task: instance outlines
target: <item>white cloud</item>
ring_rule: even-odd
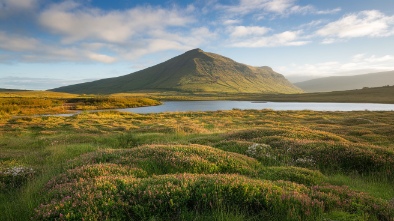
[[[217,38],[217,34],[211,31],[205,27],[200,27],[196,28],[191,28],[187,34],[177,33],[170,33],[164,30],[152,30],[149,34],[150,38],[142,39],[135,43],[129,44],[123,48],[117,48],[116,51],[123,57],[127,59],[134,59],[142,56],[148,54],[166,50],[180,50],[184,51],[199,47],[204,44],[213,42]]]
[[[301,36],[300,36],[302,32],[300,31],[287,31],[280,33],[269,36],[255,37],[247,39],[243,39],[240,41],[233,41],[230,45],[234,47],[251,47],[249,48],[258,47],[267,47],[288,46],[299,46],[304,45],[309,43],[309,41],[302,40]]]
[[[285,12],[285,10],[289,9],[293,4],[294,6],[294,0],[274,0],[272,1],[266,1],[264,5],[263,3],[263,6],[267,11],[274,12],[281,14],[281,13]],[[251,0],[244,0],[246,4]],[[255,1],[253,2],[257,2],[259,1]]]
[[[182,14],[176,9],[167,9],[147,7],[138,7],[122,11],[104,11],[94,8],[86,8],[73,1],[67,1],[60,4],[55,4],[50,7],[41,14],[39,19],[41,24],[54,32],[64,36],[64,42],[69,43],[89,39],[95,39],[109,42],[122,43],[127,41],[134,37],[138,38],[151,30],[163,29],[171,27],[175,27],[184,26],[193,20],[189,17]]]
[[[14,77],[10,76],[8,77],[4,77],[0,78],[0,88],[15,89],[41,90],[45,90],[59,87],[64,86],[80,83],[91,81],[96,79],[73,80],[65,79],[43,78],[38,78]]]
[[[92,44],[76,46],[67,46],[65,47],[61,45],[51,45],[41,42],[37,39],[16,35],[11,35],[0,31],[0,49],[2,49],[14,53],[14,56],[6,56],[0,57],[0,61],[4,62],[5,61],[16,60],[26,62],[41,62],[64,61],[97,61],[105,63],[113,63],[116,59],[107,55],[93,52],[100,49],[104,45],[100,44]]]
[[[48,8],[42,12],[39,18],[40,23],[54,33],[60,36],[64,45],[82,45],[88,51],[89,49],[91,53],[83,52],[82,55],[92,60],[108,63],[121,60],[126,60],[135,59],[144,55],[165,50],[187,50],[196,47],[201,47],[201,45],[216,38],[216,33],[211,32],[208,28],[203,26],[197,27],[194,25],[196,21],[192,15],[196,9],[193,5],[189,5],[185,8],[179,8],[175,7],[168,9],[157,7],[141,6],[123,10],[113,10],[105,11],[95,8],[88,8],[74,1],[67,1],[57,4],[53,4]],[[100,50],[103,51],[108,51],[114,56],[111,56],[95,52]]]
[[[336,9],[321,10],[316,11],[315,14],[323,15],[328,14],[334,14],[339,12],[343,9],[339,8],[334,8]]]
[[[364,53],[360,53],[362,54],[357,54],[353,56],[352,61],[355,62],[359,62],[363,60],[365,58],[366,54]]]
[[[385,63],[387,62],[394,63],[394,56],[392,55],[387,55],[380,57],[373,55],[372,56],[365,58],[365,62],[370,63]],[[393,66],[394,68],[394,65],[392,65]]]
[[[319,10],[315,8],[316,7],[310,5],[304,6],[294,5],[296,6],[292,6],[289,10],[289,13],[294,14],[315,14],[322,15],[329,14],[333,14],[337,13],[341,11],[341,8],[330,9],[326,10]]]
[[[306,5],[304,6],[296,4],[296,0],[239,0],[239,3],[235,5],[218,5],[216,8],[223,9],[229,13],[237,14],[242,15],[250,14],[252,12],[260,14],[259,17],[262,18],[261,14],[268,13],[283,15],[296,14],[333,14],[338,12],[342,9],[338,8],[325,10],[317,10],[314,6],[310,5]]]
[[[232,13],[244,15],[250,13],[250,12],[261,11],[269,12],[282,13],[293,5],[294,0],[240,0],[238,5],[218,5],[217,7],[226,11],[230,13]]]
[[[373,55],[369,55],[363,53],[355,55],[346,62],[332,61],[313,64],[293,64],[286,67],[282,67],[278,70],[288,76],[308,76],[321,77],[339,75],[348,75],[382,71],[394,70],[394,55],[385,55],[381,56]]]
[[[206,43],[213,41],[217,38],[217,34],[202,26],[196,26],[196,21],[192,15],[197,10],[193,5],[189,5],[185,8],[179,8],[175,5],[171,8],[152,7],[147,5],[121,10],[104,10],[85,6],[78,2],[70,0],[52,4],[35,13],[40,24],[52,33],[51,40],[25,37],[18,35],[0,32],[0,49],[15,52],[24,52],[9,54],[5,56],[0,56],[0,62],[19,61],[26,62],[87,61],[96,61],[104,63],[110,63],[118,61],[134,59],[150,53],[166,50],[186,50],[197,47],[201,47]],[[57,36],[61,40],[53,41]],[[26,0],[32,2],[36,0]]]
[[[355,14],[351,14],[347,15],[339,20],[330,23],[326,25],[315,33],[319,36],[325,37],[328,39],[323,40],[323,43],[330,43],[335,42],[335,38],[345,39],[349,38],[364,37],[380,37],[392,35],[394,34],[394,16],[387,16],[381,12],[374,10],[369,11],[363,11]]]
[[[270,29],[265,27],[253,26],[235,26],[233,27],[229,27],[229,30],[231,37],[236,37],[236,38],[240,37],[251,36],[260,36],[266,34]]]
[[[28,22],[34,15],[34,13],[38,7],[39,0],[0,0],[0,20],[6,19],[5,21],[8,19],[15,20],[19,21],[25,19],[25,22]]]
[[[39,41],[33,38],[26,37],[14,35],[11,35],[0,31],[0,48],[6,50],[13,51],[17,51],[34,50],[38,48],[39,42]]]
[[[233,25],[241,23],[241,21],[236,19],[229,19],[225,20],[221,23],[224,25]]]
[[[0,0],[0,10],[1,8],[1,7],[7,10],[23,10],[35,8],[37,5],[37,0]]]
[[[112,63],[116,61],[116,58],[103,54],[91,53],[92,54],[88,54],[88,56],[90,59],[104,63]]]

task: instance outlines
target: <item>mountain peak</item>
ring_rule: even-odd
[[[184,54],[192,54],[205,53],[202,49],[198,48],[196,48],[185,52]]]
[[[203,50],[199,48],[196,48],[191,50],[190,51],[205,52]]]
[[[264,69],[269,71],[273,71],[273,69],[271,67],[267,66],[262,66],[259,68]]]
[[[286,78],[267,67],[259,68],[250,66],[236,62],[226,57],[213,53],[205,52],[199,48],[196,48],[186,52],[167,61],[140,71],[119,77],[106,79],[54,89],[54,91],[61,91],[75,93],[112,93],[136,91],[172,91],[195,92],[224,93],[299,93],[303,91],[290,83]]]

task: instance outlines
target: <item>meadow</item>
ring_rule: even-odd
[[[30,116],[2,118],[0,129],[0,220],[113,220],[346,220],[394,220],[394,112],[320,112],[308,111],[232,110],[231,111],[142,114],[126,113],[114,111],[85,112],[69,117],[47,116]]]
[[[146,92],[136,93],[140,96],[148,96],[160,100],[239,100],[283,102],[329,102],[360,103],[381,103],[394,104],[394,86],[382,86],[384,87],[366,88],[353,90],[328,92],[312,93],[281,94],[275,93],[268,93],[264,94],[258,93],[214,93],[194,92],[186,93],[188,92],[161,91],[160,93],[156,92]]]
[[[82,95],[44,91],[14,91],[0,91],[0,117],[5,118],[15,116],[35,115],[46,114],[52,114],[71,113],[77,110],[95,110],[110,109],[149,106],[160,105],[159,101],[143,96],[136,96],[132,94],[124,95]]]

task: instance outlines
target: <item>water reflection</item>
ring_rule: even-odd
[[[362,103],[317,103],[295,102],[267,102],[245,101],[168,101],[158,106],[118,109],[120,111],[138,113],[150,113],[173,112],[198,111],[213,111],[222,110],[243,109],[241,110],[249,109],[260,110],[264,109],[281,110],[302,110],[325,111],[362,111],[366,110],[371,111],[394,111],[394,104],[384,104]]]

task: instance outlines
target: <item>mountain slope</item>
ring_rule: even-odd
[[[347,90],[360,89],[364,87],[379,87],[389,85],[394,85],[394,71],[389,71],[387,72],[383,72],[366,74],[362,75],[346,76],[337,76],[329,77],[314,79],[302,82],[296,83],[295,85],[307,92],[319,92],[340,91]]]
[[[210,92],[214,93],[218,92],[233,93],[241,92],[244,93],[299,93],[303,91],[293,85],[285,78],[268,67],[254,67],[239,63],[225,57],[216,54],[204,52],[200,49],[194,49],[164,62],[146,69],[130,74],[118,77],[100,80],[53,89],[53,91],[77,93],[103,93],[101,94],[137,91],[174,91],[197,92]]]

